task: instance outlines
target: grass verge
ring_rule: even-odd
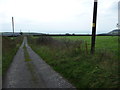
[[[9,37],[3,37],[2,40],[2,73],[3,77],[9,67],[13,59],[13,58],[15,55],[22,42],[23,38],[24,37],[17,37],[13,39],[12,39]]]
[[[85,44],[86,46],[84,39],[82,40],[71,40],[62,38],[62,39],[57,40],[50,37],[46,37],[32,38],[29,37],[28,39],[29,43],[33,50],[45,60],[52,68],[58,72],[75,86],[78,88],[113,88],[120,87],[119,83],[118,62],[118,55],[114,54],[117,52],[112,52],[112,50],[107,49],[105,45],[103,50],[103,48],[99,48],[94,55],[91,55],[89,52],[89,48],[87,51]],[[115,45],[112,44],[113,47],[111,49],[117,48],[116,45],[117,41],[115,44]],[[109,43],[111,39],[106,39],[106,40],[105,44],[108,40]],[[111,47],[111,45],[106,45],[110,47]],[[96,41],[99,42],[101,41]],[[105,38],[104,39],[105,41]],[[104,42],[103,43],[104,45]]]

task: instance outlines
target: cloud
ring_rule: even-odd
[[[8,30],[10,29],[11,21],[11,17],[14,16],[16,28],[16,30],[22,29],[26,31],[29,29],[34,30],[32,31],[40,32],[43,30],[44,30],[49,33],[50,32],[69,32],[67,31],[72,32],[87,33],[91,31],[92,22],[93,6],[93,1],[95,0],[1,0],[0,3],[0,12],[0,24],[2,24],[2,26],[1,30],[3,31]],[[98,32],[103,32],[103,31],[107,32],[107,31],[115,28],[115,25],[117,21],[117,11],[116,11],[118,0],[99,0],[98,7]],[[9,27],[7,26],[8,24],[9,26]],[[111,21],[112,19],[112,23]]]

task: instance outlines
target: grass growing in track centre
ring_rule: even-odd
[[[26,62],[31,61],[30,56],[29,58],[29,54],[25,45],[24,44],[23,50],[24,48],[24,54],[25,60]]]
[[[46,36],[42,36],[40,37],[28,37],[28,40],[29,44],[36,53],[51,66],[54,70],[58,72],[65,78],[75,86],[75,87],[80,88],[113,88],[120,87],[119,85],[118,58],[118,37],[116,36],[97,36],[96,41],[96,53],[93,55],[90,54],[90,47],[91,37],[89,36],[56,36],[52,37]]]

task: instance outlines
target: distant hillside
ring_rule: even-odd
[[[111,32],[98,34],[96,35],[100,36],[107,36],[116,35],[120,35],[120,29],[117,29],[113,30]]]
[[[115,29],[117,30],[114,30],[108,33],[110,35],[120,35],[120,29]]]
[[[3,31],[2,36],[13,36],[13,33],[11,32],[4,32]],[[18,32],[14,33],[14,36],[19,36],[20,34],[21,33],[16,33]]]
[[[31,35],[38,36],[42,35],[53,36],[92,36],[89,34],[68,34],[70,33],[62,34],[52,34],[38,33],[34,33],[30,32],[32,33],[25,32],[24,31],[22,35]],[[113,30],[111,32],[105,33],[97,34],[97,36],[107,36],[116,35],[120,35],[120,29],[117,29]],[[2,36],[13,36],[13,33],[11,32],[4,32],[3,31]],[[18,36],[21,35],[20,32],[16,32],[15,31],[14,36]]]
[[[2,36],[13,36],[13,32],[4,32],[3,31]],[[23,35],[42,35],[42,33],[31,33],[23,32]],[[15,36],[17,36],[22,35],[18,32],[15,32],[14,35]]]

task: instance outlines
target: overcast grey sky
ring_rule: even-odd
[[[92,20],[93,8],[94,0],[0,0],[0,31],[3,32],[10,32],[12,31],[12,27],[11,22],[12,16],[14,17],[15,25],[15,31],[19,33],[20,29],[24,32],[28,32],[30,29],[30,32],[35,32],[54,33],[91,33]],[[114,29],[116,29],[116,25],[118,22],[118,1],[120,0],[98,0],[98,10],[97,29],[97,33],[101,33],[108,32]]]

